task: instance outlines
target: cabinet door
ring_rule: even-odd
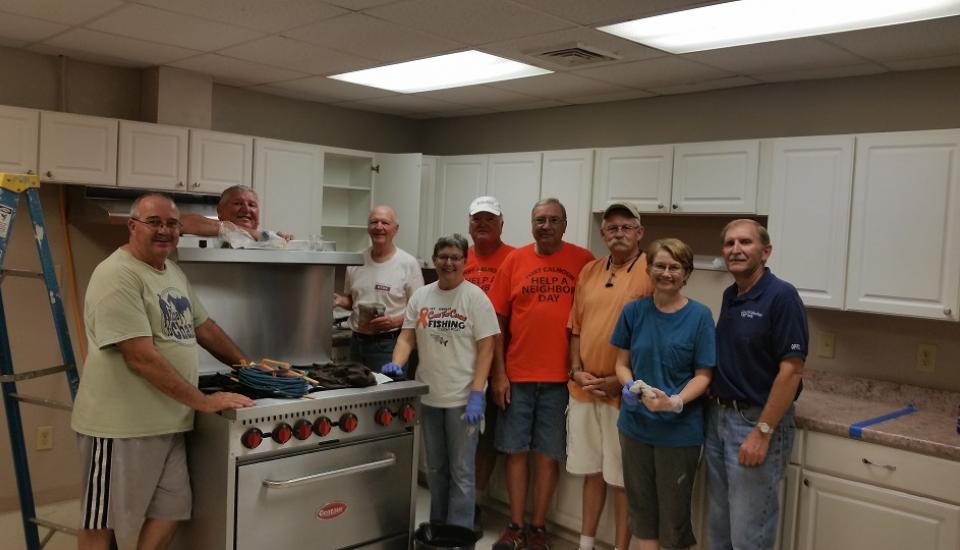
[[[448,235],[453,233],[468,234],[468,206],[474,198],[486,194],[487,184],[487,155],[461,156],[441,157],[439,164],[438,185],[439,189],[438,220],[439,235]]]
[[[188,142],[188,129],[171,126],[125,121],[120,121],[119,132],[119,157],[117,181],[120,187],[143,188],[182,191],[186,190]]]
[[[504,222],[502,240],[506,243],[518,247],[532,242],[530,218],[532,207],[541,197],[541,153],[494,154],[488,157],[488,176],[485,194],[496,197],[500,203]],[[468,214],[467,208],[469,200],[462,210],[465,220]]]
[[[674,145],[656,145],[652,146],[606,148],[596,149],[596,188],[594,192],[593,211],[602,212],[610,203],[621,200],[628,200],[634,203],[641,212],[668,212],[673,174]]]
[[[380,170],[374,175],[373,191],[374,203],[388,205],[394,208],[399,220],[400,227],[394,241],[397,246],[416,257],[420,257],[418,248],[421,213],[421,172],[422,154],[413,153],[411,154],[377,154],[375,161]]]
[[[579,149],[577,150],[549,151],[543,153],[543,174],[541,184],[541,198],[554,197],[563,203],[567,212],[567,227],[564,240],[586,248],[589,244],[590,218],[591,214],[590,203],[592,194],[593,156],[593,149]],[[530,227],[527,223],[527,242],[530,242]]]
[[[253,185],[260,199],[261,228],[292,233],[297,239],[307,239],[309,235],[321,233],[323,155],[320,147],[314,145],[256,138],[255,143],[255,169]]]
[[[796,286],[805,305],[836,309],[842,309],[846,269],[851,194],[853,178],[854,137],[850,136],[777,139],[774,145],[773,178],[768,226],[773,244],[773,253],[769,261],[770,268],[780,277]]]
[[[117,156],[118,120],[72,114],[51,112],[41,112],[41,120],[39,161],[41,180],[68,184],[117,185]]]
[[[23,109],[12,107],[0,106],[0,172],[24,174],[37,174],[38,166],[38,149],[40,112],[35,110]]]
[[[422,265],[432,266],[432,258],[433,247],[438,237],[438,210],[437,206],[438,190],[437,185],[438,157],[424,156],[422,160],[421,171],[420,206],[419,249],[420,253],[418,257]]]
[[[944,130],[863,135],[857,137],[857,145],[846,300],[847,308],[853,310],[950,320],[958,320],[958,287],[960,283],[960,130]]]
[[[804,471],[801,489],[797,546],[798,550],[900,550],[906,548],[914,550],[956,550],[960,545],[960,507],[892,490],[821,474]]]
[[[190,129],[190,143],[188,189],[195,192],[217,194],[234,185],[252,186],[253,144],[253,137],[203,130]]]
[[[752,214],[756,212],[756,205],[759,159],[759,140],[744,140],[681,144],[675,145],[671,211],[682,213],[735,213]]]

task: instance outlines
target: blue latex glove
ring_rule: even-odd
[[[639,395],[631,391],[630,389],[634,382],[630,381],[624,385],[621,394],[622,402],[627,405],[634,406],[638,406],[641,401]]]
[[[386,364],[381,367],[381,373],[391,377],[395,377],[402,376],[403,372],[402,368],[399,364],[392,362]]]
[[[480,422],[484,414],[485,403],[484,402],[484,391],[475,390],[470,392],[464,416],[465,421],[469,425],[474,425]]]

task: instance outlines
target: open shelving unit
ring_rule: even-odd
[[[367,233],[367,217],[372,206],[373,187],[374,181],[372,169],[374,159],[372,155],[356,154],[341,152],[324,152],[324,159],[322,230],[325,240],[334,240],[338,251],[361,251],[369,245],[369,239]]]

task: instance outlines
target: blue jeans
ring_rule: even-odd
[[[475,488],[475,457],[479,434],[479,425],[469,426],[462,417],[466,407],[439,408],[421,405],[422,430],[426,451],[427,475],[431,498],[430,521],[473,528],[476,495]]]
[[[707,540],[710,550],[766,550],[774,548],[779,515],[778,489],[792,450],[795,430],[793,406],[788,410],[772,433],[767,455],[763,463],[752,468],[739,465],[738,456],[740,445],[754,428],[761,411],[760,406],[741,409],[724,406],[711,402],[708,406],[704,453],[708,471],[708,517]]]

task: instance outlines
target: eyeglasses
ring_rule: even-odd
[[[667,272],[671,274],[678,274],[684,271],[684,266],[677,264],[669,265],[657,263],[653,263],[651,267],[652,271],[660,273]]]
[[[439,255],[435,257],[437,262],[440,263],[446,262],[448,261],[454,263],[460,262],[464,260],[464,256],[458,255]]]
[[[609,225],[604,228],[604,232],[612,235],[622,231],[625,233],[637,230],[640,226],[629,224],[625,224],[621,225]]]
[[[171,231],[178,231],[182,226],[181,222],[176,219],[161,220],[160,218],[148,218],[145,220],[133,217],[131,217],[132,220],[148,226],[155,231],[158,231],[165,228]]]
[[[532,220],[535,225],[541,226],[549,224],[555,226],[560,225],[566,221],[565,219],[560,217],[555,216],[553,217],[537,217]]]

